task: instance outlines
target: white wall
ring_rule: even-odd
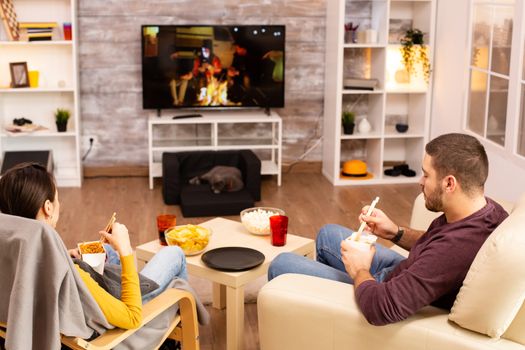
[[[463,119],[465,108],[465,100],[468,83],[467,67],[468,63],[468,56],[467,37],[469,16],[468,7],[470,1],[464,0],[438,0],[437,7],[437,20],[433,83],[433,96],[430,137],[432,138],[444,133],[455,132],[462,132]],[[515,201],[521,194],[525,193],[525,167],[519,165],[514,159],[506,156],[491,144],[485,144],[490,164],[489,177],[486,187],[487,196],[511,201]]]

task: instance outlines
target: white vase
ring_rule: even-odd
[[[358,127],[358,132],[362,134],[366,134],[370,132],[372,128],[370,123],[368,122],[367,118],[364,118],[359,122]]]

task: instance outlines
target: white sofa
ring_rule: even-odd
[[[356,304],[352,285],[304,275],[286,274],[278,277],[266,284],[261,290],[258,296],[258,313],[261,350],[350,349],[391,349],[408,350],[413,349],[442,350],[525,349],[525,341],[522,336],[521,343],[512,340],[492,338],[486,335],[466,329],[449,320],[449,313],[444,310],[429,306],[421,310],[415,315],[401,322],[379,327],[368,324]],[[525,333],[525,306],[522,307],[525,290],[521,285],[518,293],[517,308],[522,316],[520,322],[514,321],[518,316],[507,317],[503,328],[500,327],[501,333],[512,323],[512,330],[502,335]],[[423,196],[419,196],[415,202],[412,214],[411,227],[425,229],[436,214],[425,210]],[[525,236],[525,200],[520,200],[522,215],[518,217]],[[506,298],[504,287],[500,295],[494,295],[494,299]],[[473,312],[483,310],[485,305],[476,305]],[[473,315],[474,323],[483,317]],[[517,279],[525,280],[525,274],[520,274]],[[477,329],[466,322],[469,329]],[[463,299],[469,299],[468,295],[464,294]],[[508,210],[509,206],[507,202],[504,206]],[[457,313],[463,310],[458,306]]]

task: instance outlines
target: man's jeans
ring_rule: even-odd
[[[165,290],[170,282],[175,278],[188,279],[184,252],[178,246],[169,246],[161,248],[140,272],[140,274],[156,282],[160,286],[155,290],[142,296],[142,302],[145,303],[161,293]],[[107,255],[106,264],[120,264],[120,259],[118,253],[108,244],[104,245]]]
[[[351,235],[353,231],[343,226],[332,224],[328,224],[321,228],[316,240],[316,249],[317,261],[292,253],[283,253],[277,256],[271,264],[268,273],[268,281],[282,274],[291,273],[304,274],[347,283],[353,284],[353,280],[346,271],[341,256],[341,250],[340,245],[342,241]],[[376,251],[371,265],[370,272],[376,281],[382,282],[386,277],[405,257],[390,249],[376,243]]]

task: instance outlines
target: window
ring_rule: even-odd
[[[509,119],[507,108],[509,101],[509,93],[511,65],[513,26],[513,19],[515,12],[514,0],[499,0],[485,1],[473,0],[471,4],[472,10],[471,33],[471,58],[469,68],[469,86],[466,128],[472,132],[503,147],[507,146],[506,126]]]

